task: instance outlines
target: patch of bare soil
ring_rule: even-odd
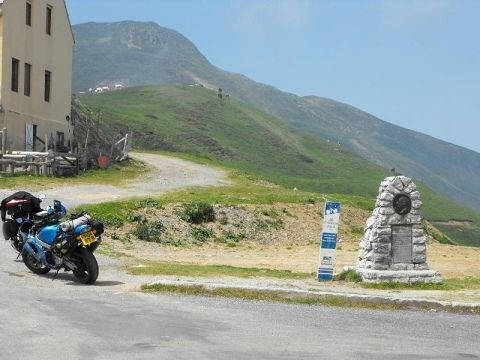
[[[145,209],[135,214],[136,222],[140,217],[150,222],[161,221],[165,228],[157,242],[148,242],[137,240],[133,233],[139,222],[130,223],[121,228],[108,231],[105,245],[110,249],[139,259],[207,265],[217,264],[244,267],[258,267],[314,273],[318,266],[320,236],[322,225],[323,204],[290,204],[229,206],[215,205],[216,221],[201,225],[192,225],[181,219],[181,214],[184,207],[180,204],[170,204],[161,209]],[[470,276],[480,277],[480,268],[477,263],[480,258],[480,248],[474,248],[443,245],[429,238],[428,245],[429,262],[432,268],[441,272],[445,278],[458,278]],[[346,206],[342,210],[335,272],[341,272],[345,266],[351,266],[356,263],[358,244],[362,237],[363,226],[370,212]],[[206,229],[210,237],[201,239],[194,235],[194,229]]]

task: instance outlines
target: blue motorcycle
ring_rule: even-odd
[[[76,280],[83,284],[93,284],[97,280],[99,271],[97,260],[93,254],[100,244],[104,228],[102,223],[93,221],[88,213],[72,215],[68,221],[60,222],[67,214],[66,208],[60,201],[55,201],[54,206],[37,213],[33,217],[32,226],[29,230],[28,234],[24,234],[25,238],[22,251],[23,263],[33,272],[40,275],[46,274],[52,270],[59,272],[61,270],[72,271]]]
[[[40,206],[43,196],[36,197],[29,193],[25,192],[17,192],[12,195],[4,199],[0,203],[0,217],[2,221],[2,227],[4,239],[11,242],[12,247],[19,253],[21,253],[26,239],[26,235],[29,231],[32,225],[32,219],[34,215],[43,210]]]

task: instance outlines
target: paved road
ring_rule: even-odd
[[[125,281],[125,276],[117,276],[113,261],[101,257],[101,274],[97,286],[88,287],[76,285],[70,275],[66,273],[53,282],[51,276],[39,277],[28,272],[20,262],[16,262],[13,250],[2,240],[0,244],[0,360],[33,359],[37,360],[52,359],[231,359],[480,359],[480,317],[439,313],[391,312],[314,307],[208,298],[161,295],[147,295],[129,291],[119,279]]]
[[[89,185],[77,185],[62,187],[41,191],[42,194],[46,195],[45,204],[49,204],[55,199],[61,200],[69,207],[73,207],[78,205],[111,201],[138,196],[143,196],[156,195],[180,188],[228,184],[225,172],[214,168],[171,157],[156,154],[136,153],[132,153],[131,157],[142,161],[150,166],[151,172],[146,176],[129,182],[126,186],[120,187],[108,185],[95,184]],[[2,190],[0,182],[0,199],[4,198],[12,193],[12,190]],[[27,188],[21,190],[32,191]]]
[[[15,261],[16,254],[0,237],[0,360],[87,359],[92,360],[113,359],[117,360],[152,359],[415,359],[480,359],[480,317],[435,313],[401,312],[387,312],[302,306],[208,298],[141,294],[132,290],[140,280],[119,272],[114,261],[100,256],[100,276],[96,286],[87,287],[77,285],[70,274],[62,274],[53,282],[52,275],[39,277],[29,272],[21,262]],[[224,181],[224,174],[205,167],[153,156],[141,160],[153,163],[158,169],[145,181],[137,181],[124,189],[95,185],[46,192],[50,200],[57,196],[71,206],[81,203],[110,200],[114,197],[125,197],[155,193],[185,186],[218,184]],[[88,193],[97,195],[91,198],[85,197]]]

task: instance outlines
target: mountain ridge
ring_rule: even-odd
[[[73,26],[78,41],[75,51],[74,90],[84,90],[103,81],[123,81],[129,86],[156,84],[188,84],[199,83],[210,88],[222,88],[232,96],[273,115],[301,130],[333,143],[338,143],[373,163],[388,169],[395,168],[400,172],[423,181],[436,190],[472,208],[480,209],[480,154],[472,150],[411,130],[389,123],[350,105],[326,98],[312,95],[302,97],[282,91],[272,86],[256,82],[243,75],[229,72],[212,65],[193,43],[177,31],[165,28],[155,23],[142,23],[128,21],[115,23],[90,23]]]

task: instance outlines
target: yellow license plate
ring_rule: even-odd
[[[95,234],[91,231],[84,234],[80,235],[80,239],[82,243],[84,246],[88,246],[97,241]]]

